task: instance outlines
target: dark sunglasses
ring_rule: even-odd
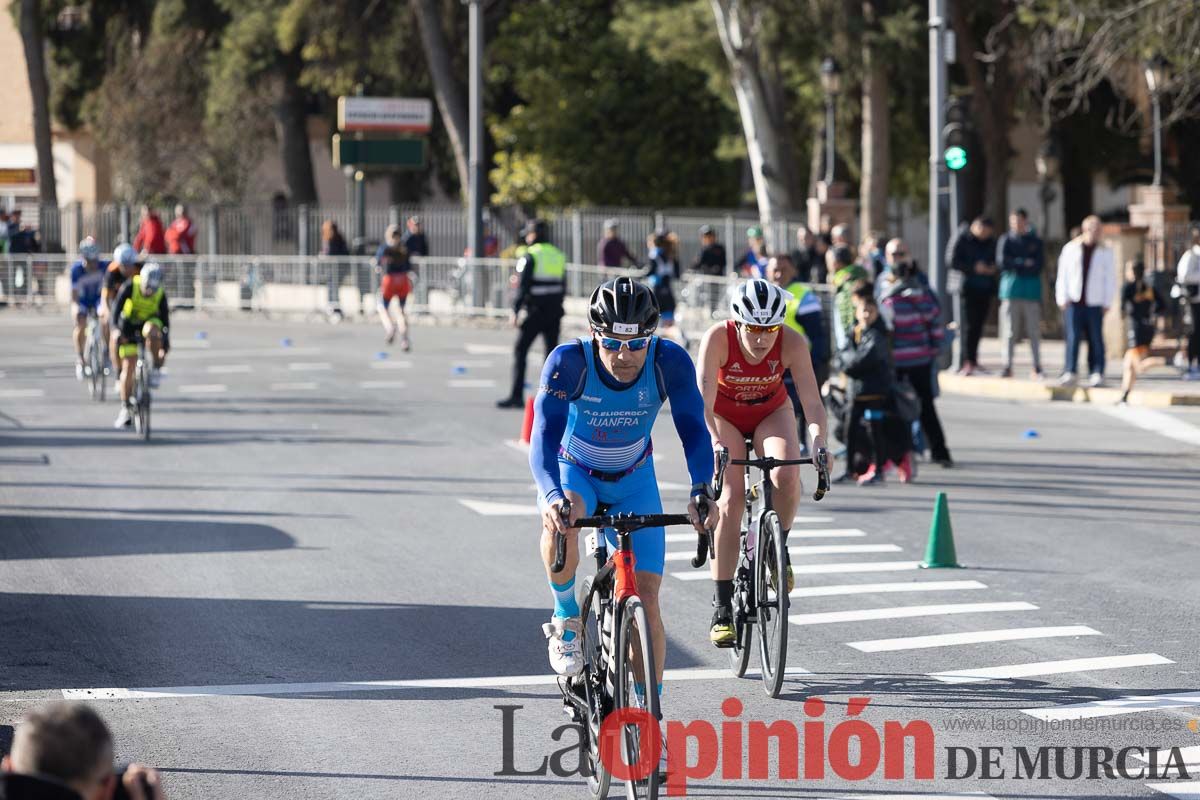
[[[627,340],[613,338],[607,337],[597,334],[597,339],[601,347],[609,351],[620,351],[623,345],[631,352],[636,352],[647,348],[652,338],[650,335]]]

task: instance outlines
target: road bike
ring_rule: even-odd
[[[134,375],[134,385],[128,403],[128,407],[135,431],[143,440],[149,441],[151,432],[151,391],[150,380],[151,360],[144,337],[140,330],[134,333],[134,340],[137,346],[137,357]]]
[[[736,677],[744,677],[748,668],[756,627],[758,634],[758,651],[764,690],[772,699],[779,696],[785,675],[788,634],[789,595],[786,584],[787,555],[781,522],[773,507],[771,471],[782,466],[812,464],[818,471],[818,485],[812,496],[815,501],[820,501],[829,489],[828,456],[825,448],[819,448],[813,457],[799,459],[753,458],[728,460],[728,450],[719,450],[716,488],[718,498],[722,492],[725,464],[745,467],[745,520],[740,530],[739,555],[733,581],[732,613],[735,636],[730,649],[730,667]],[[700,552],[692,562],[698,568],[703,562],[704,543],[700,543]],[[751,469],[761,470],[762,476],[758,482],[752,482]],[[752,453],[753,441],[746,439],[747,453]]]
[[[583,668],[579,675],[558,680],[567,714],[582,726],[587,748],[587,781],[590,794],[596,800],[606,797],[614,776],[609,768],[618,758],[611,739],[602,742],[601,731],[608,716],[628,708],[636,712],[628,723],[619,722],[619,760],[630,768],[624,780],[628,800],[657,799],[661,783],[656,752],[662,743],[648,738],[653,735],[652,726],[639,725],[636,720],[660,719],[656,666],[646,612],[637,590],[631,533],[642,528],[692,524],[686,514],[607,514],[608,506],[600,505],[595,515],[577,520],[577,528],[590,528],[586,537],[586,552],[596,558],[597,572],[583,581],[581,605]],[[561,572],[565,563],[566,536],[556,533],[553,572]],[[610,556],[604,529],[616,533],[616,549]],[[638,770],[644,749],[651,768]],[[562,518],[569,519],[570,503],[563,503]],[[701,505],[701,517],[707,517],[707,510]]]
[[[93,309],[88,314],[86,337],[84,349],[84,362],[90,398],[100,402],[105,401],[108,370],[108,347],[102,332],[102,327],[96,313]]]

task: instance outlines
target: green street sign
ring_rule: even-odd
[[[376,169],[423,169],[426,165],[427,154],[426,139],[421,138],[367,139],[348,138],[334,134],[332,145],[333,165],[336,167],[347,166]]]
[[[944,160],[948,169],[955,171],[963,169],[967,164],[968,157],[965,149],[960,146],[952,146],[945,149],[944,154]]]

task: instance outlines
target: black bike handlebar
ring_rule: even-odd
[[[800,459],[778,459],[771,457],[752,459],[728,459],[728,450],[723,448],[718,451],[716,461],[718,468],[717,486],[721,487],[723,483],[724,464],[755,467],[766,471],[788,465],[796,465],[811,464],[816,468],[818,475],[818,485],[812,496],[815,501],[820,501],[830,489],[830,481],[828,471],[828,451],[824,448],[818,448],[814,456]],[[719,488],[716,495],[720,496]]]
[[[643,515],[628,513],[587,517],[576,520],[575,527],[600,528],[612,529],[622,532],[631,532],[642,528],[692,524],[687,514],[653,514]]]

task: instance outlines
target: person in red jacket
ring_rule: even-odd
[[[160,217],[147,206],[143,205],[141,209],[141,221],[139,229],[133,241],[133,248],[140,254],[165,254],[167,250],[164,232],[164,227]]]
[[[186,207],[182,204],[176,204],[175,209],[175,218],[165,232],[165,240],[168,254],[195,254],[196,227],[188,215]]]

